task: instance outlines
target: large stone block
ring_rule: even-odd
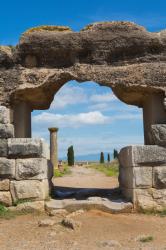
[[[166,164],[166,148],[155,145],[146,145],[144,146],[129,146],[121,149],[119,156],[120,165],[124,167],[129,167],[148,166],[157,166],[162,164]]]
[[[11,211],[15,211],[30,212],[44,212],[45,210],[45,202],[43,201],[38,201],[28,202],[28,201],[17,205],[17,206],[10,207],[9,210]]]
[[[152,187],[152,167],[146,166],[148,167],[144,167],[140,166],[142,167],[133,167],[135,168],[130,167],[126,168],[124,167],[120,167],[119,179],[120,187],[124,187],[128,189],[137,188],[145,188]]]
[[[147,210],[153,210],[151,209],[158,210],[162,210],[166,208],[166,189],[162,190],[159,190],[151,188],[152,189],[137,189],[133,190],[134,192],[134,204],[136,208],[139,208]]]
[[[151,125],[151,135],[152,143],[156,145],[160,145],[161,146],[166,147],[166,124],[154,124],[156,125]]]
[[[41,181],[37,180],[31,180],[15,181],[11,181],[10,185],[10,189],[12,196],[13,201],[15,202],[19,200],[44,200],[48,197],[49,193],[49,187],[48,180],[46,179]]]
[[[6,206],[12,206],[12,200],[10,192],[8,192],[0,191],[0,203]]]
[[[154,167],[153,170],[153,187],[157,188],[158,189],[163,189],[165,188],[166,190],[166,166],[160,166],[158,167]]]
[[[15,160],[4,158],[0,158],[0,178],[15,178]]]
[[[135,188],[143,188],[152,187],[152,167],[148,167],[150,166],[146,167],[135,167],[134,170],[134,182]]]
[[[47,145],[42,139],[24,138],[10,138],[12,139],[8,139],[8,153],[9,157],[20,158],[39,157],[41,157],[48,158]]]
[[[7,150],[8,152],[7,147],[7,139],[0,139],[0,157],[7,157]]]
[[[122,189],[122,187],[129,188],[130,188],[130,189],[135,187],[134,174],[133,168],[125,168],[121,166],[120,165],[119,172],[119,184]]]
[[[0,106],[0,123],[5,124],[10,123],[10,110],[4,106]]]
[[[0,191],[9,191],[10,182],[9,179],[0,179]]]
[[[49,178],[49,174],[51,170],[51,166],[49,164],[47,159],[41,158],[31,158],[29,159],[17,159],[16,162],[16,178],[17,180],[30,179],[35,179],[40,180]]]
[[[14,136],[14,126],[11,124],[0,124],[0,138],[13,138]]]

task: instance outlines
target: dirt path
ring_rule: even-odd
[[[60,224],[62,217],[50,217],[46,214],[40,215],[34,215],[32,214],[19,216],[9,220],[0,219],[0,250],[110,250],[166,250],[166,217],[162,218],[157,216],[138,214],[110,214],[95,210],[90,211],[74,216],[73,219],[81,223],[80,229],[76,230],[68,229]],[[103,174],[91,169],[77,167],[72,169],[72,175],[60,178],[56,178],[54,181],[57,185],[73,187],[99,188],[111,188],[117,186],[117,179],[104,176]],[[38,221],[49,217],[52,220],[57,220],[57,222],[54,226],[40,227],[38,225]],[[150,242],[140,242],[139,238],[143,236],[150,237]]]
[[[3,250],[109,250],[166,250],[166,218],[162,218],[154,216],[150,216],[138,214],[128,214],[113,215],[96,211],[92,211],[90,212],[86,212],[74,218],[82,224],[80,229],[75,231],[67,229],[60,225],[59,223],[51,227],[38,227],[38,221],[46,217],[46,215],[42,216],[34,216],[32,215],[20,216],[14,219],[8,220],[0,220],[0,249]],[[142,243],[137,239],[142,235],[152,236],[152,242]]]
[[[113,188],[118,187],[118,179],[115,177],[108,177],[103,174],[104,173],[99,172],[94,169],[89,168],[80,166],[76,166],[71,168],[71,174],[69,175],[64,176],[60,178],[54,178],[53,183],[54,181],[54,185],[64,187],[86,188],[94,188],[109,189]]]

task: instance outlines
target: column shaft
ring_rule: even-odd
[[[50,134],[50,159],[52,164],[54,168],[58,168],[58,152],[57,147],[58,149],[57,140],[57,134],[58,128],[49,128]]]

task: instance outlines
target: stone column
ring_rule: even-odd
[[[161,124],[166,123],[166,112],[164,106],[164,95],[159,93],[155,93],[157,94],[152,94],[146,97],[143,105],[143,111],[144,129],[144,137],[145,145],[150,145],[151,143],[151,125],[154,124]]]
[[[14,121],[15,135],[16,138],[31,138],[31,112],[32,110],[29,104],[25,102],[19,102],[14,105],[14,110],[13,117]]]
[[[50,159],[53,166],[53,168],[58,168],[58,152],[57,148],[58,150],[57,143],[57,136],[58,128],[52,127],[53,128],[49,128],[50,134]]]

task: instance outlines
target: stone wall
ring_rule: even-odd
[[[48,148],[46,143],[42,139],[22,138],[14,138],[14,128],[12,120],[12,115],[10,114],[10,110],[3,106],[0,106],[0,203],[1,203],[7,206],[11,206],[21,200],[27,200],[36,201],[45,200],[49,196],[49,192],[51,183],[51,179],[53,175],[52,165],[48,159]]]
[[[125,197],[133,202],[135,209],[147,209],[161,210],[166,208],[166,148],[160,146],[154,145],[148,145],[146,146],[130,146],[123,148],[120,152],[119,156],[120,168],[119,181],[122,192]]]

